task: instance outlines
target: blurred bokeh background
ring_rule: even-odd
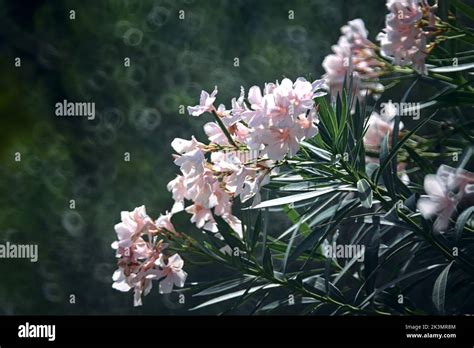
[[[27,260],[0,260],[0,314],[186,314],[192,300],[184,306],[177,304],[174,295],[163,297],[155,291],[145,298],[143,308],[133,308],[132,293],[126,294],[113,290],[111,276],[115,268],[114,251],[109,247],[115,237],[113,226],[120,220],[120,212],[144,204],[154,219],[171,207],[172,201],[165,185],[178,173],[172,162],[170,142],[176,137],[202,136],[201,128],[207,117],[191,118],[179,113],[180,106],[196,105],[201,89],[210,90],[217,84],[219,88],[218,101],[226,104],[244,88],[285,77],[316,79],[323,74],[321,63],[339,37],[339,28],[351,18],[364,18],[372,40],[384,25],[385,1],[313,0],[138,0],[77,1],[1,0],[0,8],[0,240],[39,245],[39,262],[31,263]],[[88,101],[96,103],[96,117],[93,121],[83,117],[55,117],[55,103],[63,101]],[[222,270],[187,263],[188,281],[194,281],[205,273],[208,278],[217,277]],[[181,230],[189,226],[187,215],[176,218]],[[131,162],[124,162],[124,152],[130,152]],[[76,295],[76,304],[69,304],[70,294]],[[21,57],[21,67],[15,67],[15,57]],[[77,209],[70,209],[70,199],[75,199]],[[123,66],[125,57],[130,57],[130,67]],[[13,160],[16,152],[21,153],[21,162]],[[179,19],[180,10],[184,10],[185,20]],[[75,19],[70,19],[70,10],[75,10]],[[294,11],[294,20],[289,19],[289,11]],[[234,66],[234,58],[239,58],[239,67]]]

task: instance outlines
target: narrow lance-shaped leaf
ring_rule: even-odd
[[[447,284],[448,280],[448,276],[450,269],[454,262],[453,260],[452,262],[448,264],[446,268],[442,271],[436,280],[433,289],[432,299],[435,306],[440,314],[445,314],[445,301]]]
[[[263,265],[264,271],[268,274],[273,276],[273,265],[271,252],[269,248],[267,246],[265,249],[263,260]]]
[[[459,9],[461,13],[462,13],[466,16],[472,20],[474,20],[474,8],[470,6],[459,0],[451,0],[450,3],[458,9]]]
[[[350,191],[351,187],[348,185],[339,185],[341,186],[336,186],[319,189],[309,192],[283,197],[278,198],[265,201],[251,208],[253,209],[257,209],[276,206],[279,206],[296,202],[313,198],[337,191]]]
[[[439,67],[429,69],[429,71],[439,73],[452,73],[472,69],[474,68],[474,63],[465,63],[467,64],[454,65]]]
[[[373,197],[373,193],[371,188],[368,182],[364,179],[360,179],[357,183],[357,187],[360,201],[361,201],[363,207],[366,208],[370,208],[372,207]]]
[[[392,136],[392,147],[393,149],[398,141],[400,126],[400,122],[401,114],[402,110],[398,110],[398,112],[396,116],[395,114]],[[399,104],[403,106],[412,90],[419,80],[419,78],[416,78],[406,91],[403,96]],[[397,156],[394,156],[392,160],[392,171],[393,173],[397,173]]]
[[[474,212],[474,206],[471,206],[460,214],[456,222],[455,227],[455,239],[457,243],[461,239],[462,233],[467,222],[471,216]]]
[[[430,120],[436,115],[437,111],[436,109],[436,111],[432,113],[429,117],[426,118],[421,122],[413,129],[404,136],[402,140],[400,140],[394,148],[392,148],[390,152],[383,162],[380,163],[380,166],[376,172],[375,179],[374,181],[377,182],[379,178],[383,171],[390,161],[397,153],[400,148],[401,147],[406,143],[408,139]]]
[[[316,248],[320,246],[326,236],[337,228],[338,224],[354,209],[359,206],[359,201],[357,201],[352,204],[347,206],[339,212],[339,216],[335,218],[334,224],[330,226],[324,231],[320,228],[316,229],[298,245],[288,259],[291,261],[296,259],[307,250],[311,248]]]

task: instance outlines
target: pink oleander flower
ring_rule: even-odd
[[[201,148],[203,144],[198,142],[193,136],[191,140],[187,141],[187,140],[176,138],[172,141],[172,146],[174,150],[180,154],[180,156],[175,156],[175,160],[174,163],[179,166],[184,175],[191,177],[203,173],[205,161],[204,152]]]
[[[171,276],[171,273],[176,274],[180,280],[174,280],[174,285],[183,287],[186,276],[186,274],[182,269],[183,263],[179,255],[175,254],[170,259],[169,265],[164,268],[161,260],[165,258],[163,252],[168,245],[159,239],[158,234],[168,232],[177,233],[171,221],[172,213],[167,213],[161,216],[154,222],[146,213],[145,206],[135,208],[132,212],[121,212],[122,222],[116,225],[116,230],[119,241],[113,243],[111,247],[117,250],[116,255],[119,260],[117,261],[118,268],[114,273],[112,277],[113,281],[112,287],[118,291],[127,292],[134,288],[134,305],[138,306],[142,305],[142,297],[147,295],[152,290],[152,280],[157,279],[154,275],[159,273],[167,277]],[[169,286],[165,284],[167,291]],[[160,282],[160,293],[162,286]],[[173,272],[167,270],[171,268]]]
[[[159,218],[155,221],[155,225],[157,228],[158,229],[164,229],[168,231],[175,232],[175,229],[172,223],[171,222],[171,218],[173,214],[172,212],[167,212],[165,215],[161,214]]]
[[[174,214],[181,211],[184,210],[184,201],[187,194],[187,190],[184,176],[179,175],[167,184],[167,190],[172,193],[172,197],[175,202],[171,210]]]
[[[382,115],[374,111],[369,118],[368,123],[368,128],[366,133],[364,137],[364,144],[367,150],[375,152],[379,151],[382,141],[388,132],[391,138],[393,131],[393,116],[382,114]],[[403,124],[404,123],[400,122],[399,129],[403,129]]]
[[[147,279],[156,279],[160,280],[159,285],[159,292],[162,294],[167,294],[172,292],[174,286],[179,287],[183,287],[185,283],[187,277],[187,273],[183,270],[184,262],[179,254],[175,254],[166,259],[162,256],[154,262],[158,268],[151,271],[146,275]]]
[[[417,207],[424,218],[428,219],[437,215],[434,225],[434,230],[439,231],[446,231],[449,224],[449,220],[460,201],[467,197],[472,197],[473,194],[474,174],[466,171],[450,167],[446,165],[441,165],[435,175],[431,174],[425,176],[424,184],[424,188],[427,195],[421,197],[418,201]]]
[[[271,160],[280,160],[287,156],[294,156],[299,149],[300,142],[317,134],[317,117],[314,107],[314,98],[327,94],[321,90],[324,86],[324,80],[319,80],[311,83],[303,78],[298,78],[294,83],[286,78],[279,83],[266,85],[263,96],[261,89],[255,86],[250,89],[248,99],[251,105],[250,109],[242,114],[242,119],[249,125],[247,146],[251,149],[261,151],[261,155],[266,156]]]
[[[204,125],[204,131],[208,137],[209,141],[212,143],[222,145],[229,145],[229,141],[223,131],[216,122],[209,122]],[[244,144],[248,141],[250,129],[241,122],[234,122],[228,129],[229,133],[231,134],[233,139],[238,142]]]
[[[387,7],[390,13],[386,15],[386,25],[382,32],[378,34],[377,39],[381,45],[381,54],[385,57],[392,58],[395,65],[403,66],[412,65],[415,70],[422,74],[427,74],[425,63],[426,58],[430,49],[428,45],[430,37],[432,36],[433,30],[428,30],[434,28],[436,22],[436,18],[434,12],[438,6],[430,6],[427,0],[387,0]]]
[[[134,242],[134,240],[138,238],[143,231],[152,226],[153,226],[153,222],[149,216],[147,215],[145,206],[141,206],[136,208],[131,212],[123,211],[121,213],[121,222],[115,225],[115,230],[117,234],[118,240],[112,244],[112,247],[117,250],[126,248],[131,247]]]
[[[188,113],[193,116],[199,116],[204,113],[206,112],[210,112],[214,110],[214,105],[213,105],[216,99],[216,96],[218,92],[217,87],[215,87],[214,90],[210,96],[208,92],[204,91],[201,92],[200,100],[200,104],[193,107],[192,106],[188,106]]]
[[[239,197],[243,203],[254,196],[254,204],[260,200],[259,191],[260,187],[268,182],[270,174],[274,165],[273,161],[282,159],[286,156],[294,156],[299,149],[301,141],[317,135],[317,115],[314,98],[324,95],[324,79],[311,83],[303,78],[298,78],[294,83],[289,79],[284,79],[280,82],[266,84],[263,92],[256,86],[251,87],[248,93],[248,105],[245,101],[245,92],[242,87],[239,98],[232,98],[232,109],[228,110],[222,105],[212,110],[222,122],[210,122],[205,124],[204,130],[210,142],[209,146],[199,143],[194,137],[190,140],[176,139],[172,142],[172,147],[177,153],[174,163],[179,166],[182,174],[168,183],[167,188],[172,194],[175,202],[171,211],[175,213],[183,210],[192,215],[191,220],[199,228],[216,233],[219,231],[214,216],[220,216],[233,228],[236,233],[242,236],[242,228],[240,220],[232,214],[232,205],[235,199]],[[190,109],[196,114],[209,107],[209,99],[215,96],[202,93],[200,105]],[[192,204],[185,207],[187,200]]]
[[[258,151],[249,151],[245,152],[238,151],[230,152],[214,152],[211,157],[213,164],[213,168],[218,172],[224,173],[223,182],[225,185],[225,190],[235,197],[240,197],[241,201],[245,202],[254,196],[253,205],[260,203],[259,191],[261,187],[268,183],[270,174],[273,170],[274,162],[270,160],[259,160],[258,155]]]
[[[332,97],[342,92],[344,80],[351,74],[353,78],[353,93],[360,98],[364,98],[368,94],[372,93],[377,95],[383,92],[383,85],[378,82],[378,78],[384,71],[384,63],[379,60],[374,49],[377,46],[367,39],[368,33],[365,27],[364,22],[360,19],[354,19],[341,28],[342,35],[339,39],[337,45],[332,46],[333,54],[327,55],[323,61],[322,65],[326,72],[323,76],[329,87]]]
[[[212,232],[217,233],[218,229],[217,225],[210,209],[197,204],[193,204],[185,208],[185,211],[191,215],[192,213],[191,222],[196,224],[196,227]]]
[[[295,155],[299,149],[300,143],[301,128],[295,126],[290,128],[285,128],[271,127],[268,129],[262,131],[261,140],[265,145],[262,153],[266,155],[273,160],[282,160],[288,154],[290,158]]]

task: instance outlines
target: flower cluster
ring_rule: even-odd
[[[119,239],[112,244],[112,248],[116,250],[116,255],[119,259],[118,268],[113,275],[113,288],[125,292],[134,289],[134,306],[142,306],[142,296],[146,296],[152,288],[152,280],[159,280],[159,293],[170,293],[174,286],[183,287],[187,274],[182,270],[184,263],[180,256],[176,254],[168,257],[163,252],[167,246],[160,237],[161,232],[176,233],[170,220],[171,214],[163,215],[155,221],[148,216],[144,206],[135,208],[132,212],[125,211],[121,212],[121,222],[114,227]]]
[[[295,155],[304,139],[308,139],[317,134],[317,115],[314,99],[327,93],[320,91],[324,86],[324,80],[319,80],[311,83],[300,77],[294,83],[286,78],[279,83],[267,83],[263,90],[256,86],[251,87],[246,100],[243,88],[239,97],[232,100],[232,108],[228,110],[221,104],[217,109],[214,105],[217,93],[217,87],[211,94],[202,91],[199,105],[188,107],[188,111],[191,116],[199,116],[206,112],[214,114],[216,121],[205,124],[204,129],[209,141],[208,145],[194,139],[186,140],[177,138],[171,144],[176,153],[174,163],[180,167],[181,174],[169,183],[167,187],[172,193],[175,202],[172,213],[184,210],[192,215],[191,220],[198,228],[213,232],[219,231],[213,214],[219,216],[231,226],[236,233],[242,236],[242,229],[240,220],[232,214],[232,203],[238,196],[243,203],[254,196],[254,205],[260,201],[259,189],[268,182],[270,173],[274,170],[275,162]],[[185,208],[185,200],[193,202]]]
[[[378,82],[378,77],[384,72],[385,64],[377,55],[375,51],[376,45],[368,39],[368,32],[365,27],[364,22],[360,19],[354,19],[341,28],[342,35],[339,39],[337,45],[332,46],[333,54],[326,56],[322,64],[326,72],[324,76],[330,88],[332,94],[335,95],[342,92],[344,81],[352,73],[354,94],[363,99],[367,94],[372,93],[377,95],[383,92],[383,85]]]
[[[418,208],[424,218],[437,217],[434,223],[434,229],[437,231],[445,231],[449,224],[449,219],[455,211],[458,204],[464,199],[474,197],[474,174],[464,170],[450,167],[446,165],[441,165],[438,169],[436,175],[432,174],[426,175],[424,182],[424,187],[425,191],[428,195],[421,197],[418,202]]]
[[[436,18],[434,14],[437,6],[430,6],[427,0],[387,0],[387,7],[390,12],[386,17],[386,26],[381,33],[378,34],[377,39],[381,45],[381,52],[384,57],[388,57],[393,59],[394,64],[402,66],[408,65],[412,65],[415,70],[423,74],[427,73],[425,62],[427,55],[431,48],[429,44],[429,40],[435,30]]]

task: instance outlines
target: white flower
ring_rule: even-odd
[[[115,289],[122,292],[128,292],[131,288],[131,286],[127,283],[127,279],[124,273],[123,269],[119,268],[114,273],[112,277],[112,278],[114,282],[112,286]]]
[[[436,20],[434,13],[436,6],[430,6],[426,0],[387,0],[387,7],[391,13],[386,15],[386,25],[382,32],[378,34],[377,39],[381,45],[381,54],[385,57],[392,58],[394,63],[401,66],[412,65],[415,70],[423,74],[427,74],[427,70],[425,64],[425,60],[428,54],[428,42],[431,35],[431,31],[427,30],[421,25],[421,21],[425,19],[430,27],[434,27]]]
[[[147,276],[148,279],[160,279],[159,290],[160,294],[167,294],[172,292],[174,286],[179,287],[183,287],[185,283],[187,277],[187,273],[182,269],[184,265],[184,261],[179,254],[175,254],[168,258],[167,263],[162,255],[155,263],[159,268],[152,271]]]
[[[420,212],[426,219],[437,216],[434,225],[435,231],[445,231],[449,224],[449,220],[451,216],[455,211],[458,204],[465,196],[471,193],[470,188],[474,180],[474,175],[466,171],[456,169],[442,164],[435,175],[431,174],[425,176],[424,185],[425,192],[429,195],[420,198],[417,205]]]
[[[193,223],[195,223],[198,228],[210,231],[215,233],[218,232],[218,228],[213,216],[211,210],[197,204],[194,204],[189,206],[185,209],[188,213],[192,214],[191,221]]]
[[[384,64],[378,60],[374,49],[375,45],[367,39],[368,32],[365,27],[364,22],[360,19],[354,19],[341,28],[342,35],[339,39],[337,45],[332,46],[333,54],[327,55],[323,61],[322,65],[326,72],[324,76],[333,97],[342,92],[344,80],[351,74],[353,78],[353,93],[361,99],[365,97],[368,93],[373,93],[377,95],[383,92],[383,85],[380,84],[377,79],[384,69]]]
[[[218,92],[217,87],[217,85],[211,95],[207,92],[203,90],[201,93],[200,100],[200,104],[193,107],[189,106],[188,107],[188,113],[193,116],[199,116],[204,113],[206,112],[210,112],[215,109],[213,104],[216,99],[216,96]]]
[[[171,218],[173,214],[173,212],[167,212],[164,216],[163,214],[156,220],[155,224],[158,229],[164,229],[168,231],[175,232],[175,229],[172,223],[171,222]]]
[[[271,127],[269,129],[262,132],[262,142],[266,145],[262,153],[268,155],[268,158],[272,160],[280,160],[284,158],[287,154],[291,157],[295,155],[299,149],[300,145],[298,127],[285,128]]]
[[[115,225],[115,230],[117,234],[118,240],[112,244],[112,248],[117,249],[122,248],[126,248],[131,247],[134,237],[135,237],[148,227],[152,225],[153,223],[151,219],[146,212],[145,206],[136,207],[132,212],[124,211],[121,212],[121,222]]]

